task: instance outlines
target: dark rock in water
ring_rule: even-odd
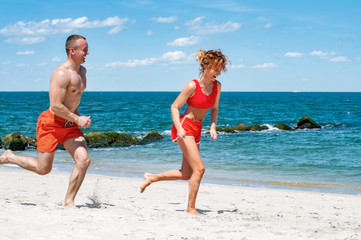
[[[105,132],[104,135],[105,135],[107,140],[109,144],[110,145],[116,141],[119,135],[119,133],[112,131],[107,131],[109,132]]]
[[[26,149],[27,143],[26,139],[22,134],[17,132],[18,133],[13,133],[8,135],[4,137],[3,142],[4,148],[6,149],[10,149],[14,151],[18,151],[20,150],[22,151]]]
[[[245,126],[244,124],[240,124],[235,127],[233,129],[237,131],[250,131],[251,129],[251,127],[249,126]]]
[[[150,132],[143,138],[142,142],[147,142],[159,140],[163,138],[163,136],[158,133],[158,132],[154,130]]]
[[[0,139],[0,147],[1,149],[3,144],[1,138]]]
[[[235,131],[235,130],[228,127],[227,127],[222,130],[225,132],[230,133],[234,133]]]
[[[91,132],[87,134],[84,136],[86,141],[89,148],[99,148],[113,146],[111,147],[136,145],[141,144],[141,140],[131,135],[123,133],[119,133],[111,131],[105,133],[97,132]]]
[[[270,128],[268,126],[264,125],[262,125],[261,128],[261,130],[268,130]]]
[[[36,149],[37,145],[37,143],[36,139],[32,138],[33,137],[29,137],[26,139],[28,148],[35,149]]]
[[[106,135],[102,133],[98,132],[90,132],[84,136],[88,147],[91,148],[98,148],[110,146],[109,145]]]
[[[62,144],[58,143],[57,148],[55,149],[60,150],[65,150],[65,149]]]
[[[221,132],[224,131],[220,126],[216,126],[216,130],[217,132]],[[206,132],[206,134],[210,134],[210,128],[208,128]]]
[[[216,126],[216,131],[220,132],[223,131],[221,127],[220,126]]]
[[[252,126],[250,130],[253,131],[262,131],[262,127],[260,125],[256,124]]]
[[[297,124],[297,129],[307,129],[318,128],[322,128],[322,127],[310,118],[306,116],[305,116],[301,118]]]
[[[141,144],[141,140],[131,135],[124,133],[117,133],[117,135],[114,134],[114,132],[108,132],[105,134],[109,137],[111,136],[114,141],[109,144],[111,146],[117,147],[118,146],[124,146],[137,145]]]
[[[281,130],[292,131],[294,131],[294,129],[290,127],[285,124],[277,124],[273,127],[275,127]]]

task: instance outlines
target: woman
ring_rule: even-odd
[[[220,50],[200,50],[197,54],[197,60],[200,64],[200,78],[188,82],[177,98],[173,103],[171,107],[172,118],[174,123],[171,132],[172,140],[178,143],[183,153],[183,158],[181,170],[173,170],[158,174],[144,173],[144,182],[139,191],[143,192],[151,183],[166,180],[189,180],[189,194],[187,212],[199,216],[199,212],[195,209],[195,204],[199,186],[205,170],[199,151],[199,145],[201,136],[202,124],[204,118],[209,108],[211,109],[211,124],[210,133],[212,141],[217,139],[216,125],[218,114],[218,108],[221,89],[221,84],[215,79],[220,75],[221,71],[226,71],[227,59]],[[180,117],[179,111],[187,101],[187,107],[184,113]]]

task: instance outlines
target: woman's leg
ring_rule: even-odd
[[[186,161],[184,154],[183,157],[182,166],[180,170],[172,170],[158,174],[145,173],[144,176],[144,183],[141,185],[140,190],[141,193],[153,182],[169,180],[189,180],[192,174],[192,170],[188,163],[187,159]]]
[[[192,173],[189,182],[189,193],[187,211],[189,214],[199,215],[199,214],[195,207],[196,199],[201,180],[205,171],[205,168],[201,159],[199,151],[199,147],[192,138],[184,138],[178,140],[179,145],[182,150],[184,156],[190,167]]]

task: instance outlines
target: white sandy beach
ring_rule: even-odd
[[[0,167],[0,239],[242,239],[349,239],[361,239],[361,196],[281,190],[202,184],[197,198],[197,209],[203,214],[199,216],[191,216],[185,212],[188,186],[186,182],[159,182],[149,186],[143,194],[138,193],[142,179],[136,179],[91,175],[87,175],[76,199],[78,210],[65,209],[60,206],[65,195],[68,183],[69,173],[52,173],[46,176],[40,176],[24,170]]]

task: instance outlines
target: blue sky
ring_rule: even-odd
[[[84,66],[88,69],[88,91],[180,91],[186,82],[199,76],[199,66],[193,55],[198,49],[221,49],[233,63],[227,73],[222,74],[218,79],[222,84],[223,91],[361,91],[361,1],[355,0],[305,0],[301,1],[275,0],[238,1],[234,0],[215,1],[195,0],[170,0],[166,1],[146,0],[125,1],[121,0],[97,1],[68,1],[0,0],[0,91],[48,91],[50,75],[55,68],[67,59],[64,46],[67,37],[71,34],[82,34],[88,39],[90,53]]]

